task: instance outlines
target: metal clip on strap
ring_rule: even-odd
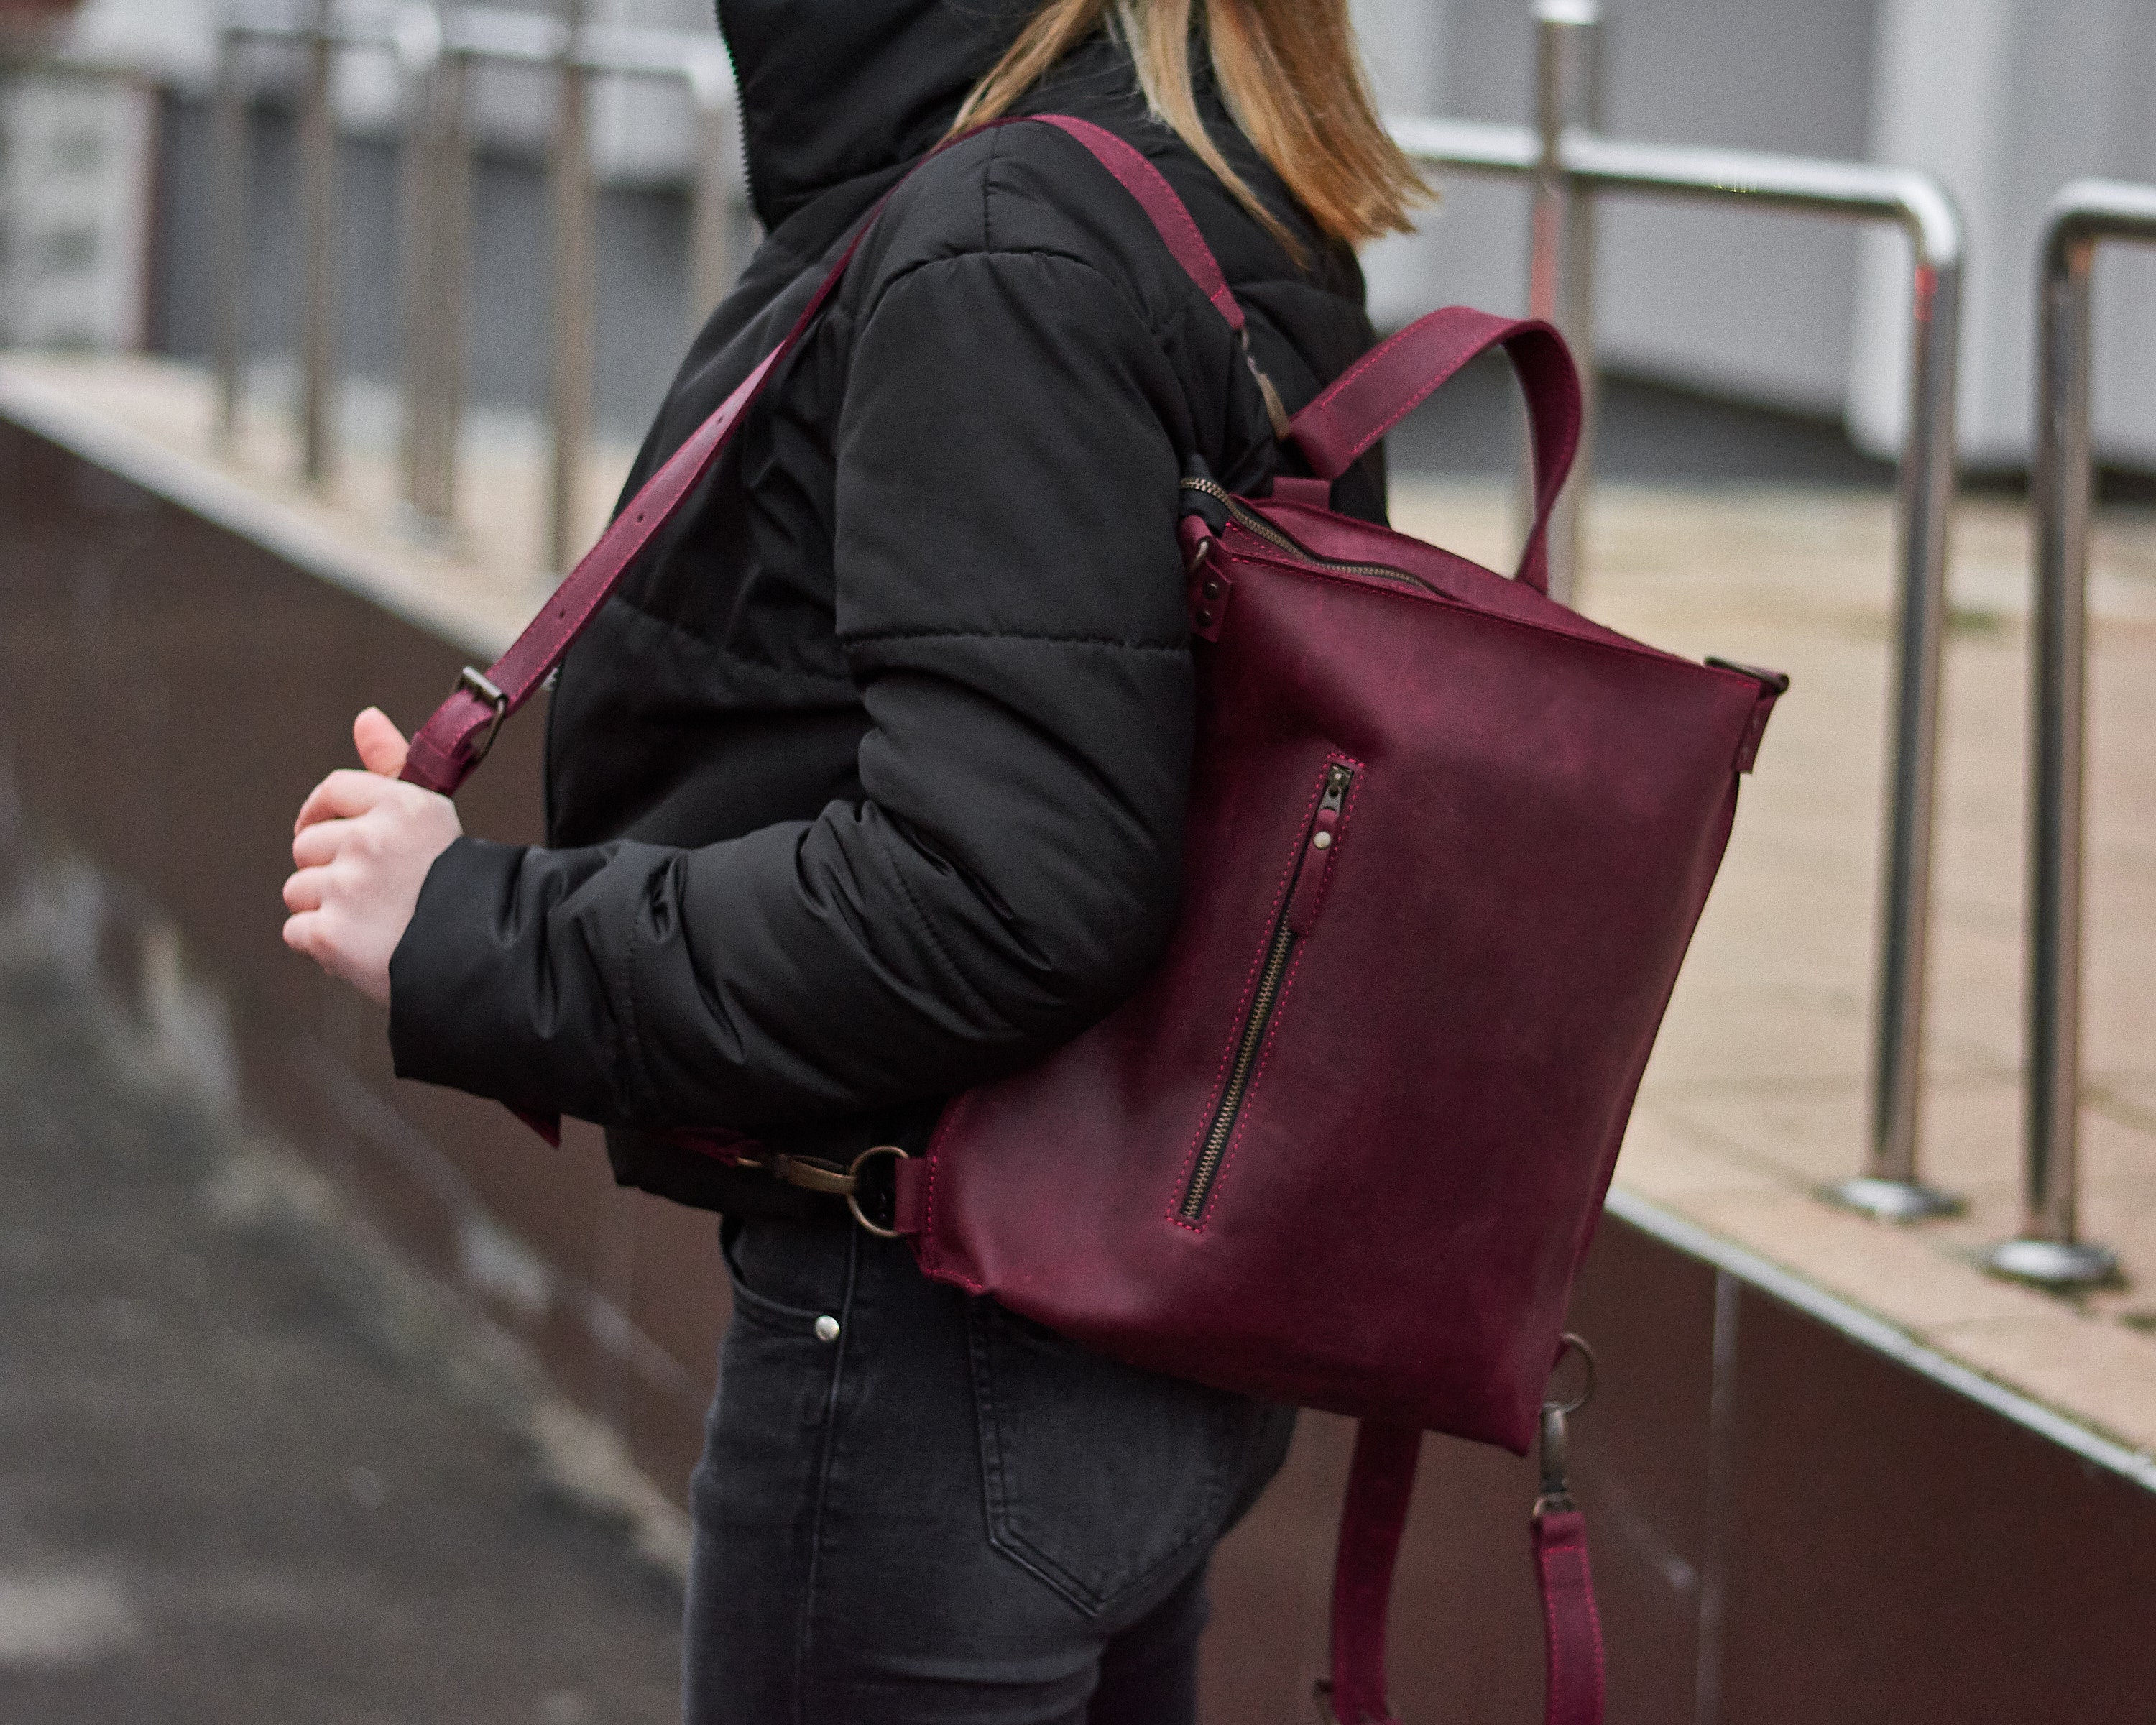
[[[880,1238],[900,1238],[901,1230],[873,1221],[863,1209],[860,1199],[864,1170],[876,1158],[889,1157],[901,1165],[910,1160],[907,1153],[895,1145],[880,1145],[862,1151],[845,1169],[824,1162],[784,1154],[774,1155],[761,1165],[775,1177],[803,1189],[844,1199],[853,1218],[866,1232]]]

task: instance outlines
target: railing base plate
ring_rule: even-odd
[[[2116,1255],[2107,1247],[2091,1243],[2020,1238],[2003,1242],[1985,1256],[1985,1267],[1995,1275],[2046,1287],[2061,1288],[2097,1286],[2116,1281],[2120,1275]]]
[[[1959,1214],[1966,1206],[1961,1196],[1917,1182],[1872,1176],[1861,1176],[1823,1189],[1820,1195],[1831,1203],[1881,1220],[1906,1223]]]

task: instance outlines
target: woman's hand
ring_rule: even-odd
[[[364,770],[331,773],[308,797],[296,819],[293,855],[298,870],[284,884],[283,900],[291,914],[283,927],[285,942],[382,1005],[390,1002],[389,962],[413,914],[420,889],[434,861],[462,832],[450,799],[396,778],[406,762],[407,740],[377,708],[368,708],[355,719],[354,738]]]

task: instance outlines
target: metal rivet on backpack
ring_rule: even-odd
[[[1204,585],[1203,590],[1204,597],[1209,600],[1215,600],[1219,597],[1221,589],[1219,583],[1216,581],[1208,581]]]
[[[1200,609],[1197,614],[1197,622],[1200,627],[1209,627],[1212,621],[1212,613],[1207,609]]]
[[[1329,849],[1332,842],[1333,836],[1330,832],[1321,831],[1314,836],[1312,842],[1314,847],[1321,850]]]
[[[837,1319],[827,1314],[819,1316],[815,1319],[813,1327],[816,1338],[826,1343],[835,1342],[840,1332],[840,1326]]]

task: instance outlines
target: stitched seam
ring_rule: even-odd
[[[878,840],[903,898],[933,952],[952,981],[966,991],[973,1004],[993,1017],[993,1007],[960,971],[917,900],[904,870],[898,861],[888,828],[878,829]]]
[[[1377,345],[1364,354],[1343,374],[1327,388],[1319,399],[1321,412],[1330,417],[1332,402],[1352,387],[1356,381],[1380,362],[1408,332],[1404,331],[1399,335]],[[1470,356],[1457,362],[1446,375],[1447,380],[1475,356]],[[1430,393],[1441,385],[1433,384]]]
[[[552,653],[541,652],[533,675],[519,677],[511,692],[513,703],[520,706],[536,686],[552,662],[557,662],[618,583],[620,578],[703,475],[749,405],[758,398],[773,370],[792,343],[785,342],[750,376],[756,385],[711,435],[709,442],[686,467],[682,479],[651,506],[649,523],[639,531],[633,526],[623,540],[626,547],[617,558],[609,555],[610,574],[593,577],[593,588],[565,630],[547,628],[546,607],[526,626],[497,662],[498,666],[516,658],[526,644],[557,633],[560,638]],[[713,422],[708,419],[686,440],[649,483],[656,483],[683,454],[696,446],[698,439]],[[602,550],[629,515],[619,516],[576,567],[580,569]],[[453,737],[451,752],[488,719],[484,711]],[[563,587],[576,579],[573,569]]]
[[[1094,276],[1121,300],[1157,346],[1165,346],[1164,331],[1182,321],[1187,307],[1182,305],[1156,318],[1127,286],[1079,254],[1051,245],[1030,245],[994,251],[968,251],[953,255],[921,259],[901,268],[877,286],[875,300],[857,320],[856,330],[865,330],[890,293],[900,285],[927,271],[979,263],[993,264],[1019,259],[1045,260],[1070,264]]]
[[[1016,1530],[1009,1492],[1005,1483],[1002,1425],[997,1417],[991,1327],[998,1319],[978,1309],[968,1314],[969,1348],[973,1357],[978,1434],[991,1546],[1075,1603],[1090,1616],[1098,1616],[1182,1559],[1206,1538],[1232,1483],[1233,1471],[1215,1455],[1204,1497],[1188,1517],[1189,1528],[1158,1555],[1127,1565],[1091,1583],[1064,1560]]]
[[[1161,172],[1134,146],[1102,128],[1080,122],[1122,149],[1111,152],[1113,159],[1103,159],[1081,136],[1060,124],[1055,128],[1077,142],[1133,197],[1158,231],[1163,219],[1173,224],[1206,260],[1214,285],[1209,285],[1162,235],[1178,265],[1231,327],[1235,326],[1241,312],[1220,267],[1186,207]],[[1166,199],[1166,208],[1156,212],[1126,175],[1138,175]],[[1235,316],[1219,303],[1224,295],[1235,309]]]
[[[1546,1554],[1543,1582],[1545,1589],[1552,1589],[1546,1621],[1546,1647],[1548,1668],[1548,1699],[1553,1714],[1559,1698],[1564,1694],[1563,1680],[1564,1664],[1562,1648],[1562,1635],[1555,1613],[1554,1583],[1551,1574],[1555,1552]]]
[[[1491,347],[1502,347],[1510,337],[1501,337],[1463,360],[1412,398],[1382,424],[1369,442],[1379,442],[1410,413],[1450,380],[1470,361]],[[1378,361],[1388,344],[1380,344],[1326,392],[1317,406],[1329,435],[1339,435],[1334,418],[1335,398]],[[1577,413],[1581,402],[1576,376],[1565,388],[1567,404]]]
[[[839,639],[847,646],[913,640],[974,639],[990,641],[1021,641],[1044,644],[1099,647],[1135,653],[1185,655],[1188,650],[1187,639],[1179,639],[1172,644],[1121,640],[1111,637],[993,629],[900,629],[842,634]]]
[[[968,1091],[947,1104],[933,1133],[927,1153],[926,1185],[923,1196],[921,1228],[916,1247],[925,1273],[932,1273],[941,1255],[935,1247],[933,1227],[936,1187],[942,1147],[969,1105],[971,1093]]]
[[[860,1235],[849,1229],[846,1277],[840,1307],[840,1329],[836,1338],[819,1446],[807,1574],[803,1582],[801,1610],[796,1636],[793,1713],[796,1725],[803,1725],[806,1703],[807,1676],[813,1645],[815,1601],[822,1564],[824,1519],[829,1501],[831,1471],[835,1455],[844,1365],[851,1331]]]
[[[1166,1219],[1188,1233],[1201,1233],[1211,1206],[1211,1192],[1198,1220],[1191,1221],[1182,1214],[1183,1200],[1202,1145],[1224,1094],[1226,1078],[1243,1037],[1256,984],[1270,947],[1285,901],[1301,860],[1308,831],[1323,794],[1325,778],[1322,773],[1312,791],[1286,865],[1277,886],[1230,1028],[1229,1039],[1171,1195]]]
[[[693,631],[679,622],[643,607],[617,591],[608,598],[642,622],[663,631],[696,651],[752,671],[807,680],[834,689],[853,692],[855,686],[850,678],[819,670],[798,664],[784,664],[743,654]]]
[[[947,1134],[957,1130],[957,1118],[969,1108],[974,1092],[966,1092],[949,1104],[932,1139],[928,1154],[927,1186],[923,1197],[920,1260],[925,1274],[934,1275],[934,1266],[941,1264],[941,1254],[935,1250],[932,1235],[936,1182],[942,1150]],[[973,1294],[983,1295],[988,1292],[985,1283],[960,1271],[946,1280]]]
[[[1254,1104],[1273,1053],[1276,1050],[1292,990],[1306,958],[1307,936],[1299,939],[1296,953],[1273,1009],[1258,1061],[1244,1096],[1240,1116],[1207,1197],[1207,1210],[1209,1214],[1248,1135]],[[1358,776],[1335,831],[1335,849],[1342,842],[1359,793],[1364,762],[1337,753],[1327,760],[1351,766]],[[1315,919],[1332,885],[1328,874],[1312,911],[1312,933],[1315,932]]]
[[[1606,1688],[1606,1663],[1602,1630],[1594,1597],[1590,1564],[1583,1538],[1578,1551],[1578,1569],[1586,1610],[1591,1631],[1598,1692]]]
[[[1332,865],[1321,881],[1310,912],[1311,921],[1309,933],[1314,933],[1317,917],[1322,914],[1323,904],[1332,888],[1332,874],[1337,871],[1338,855],[1362,792],[1367,763],[1357,758],[1339,754],[1327,758],[1350,768],[1355,774],[1334,831]]]
[[[1075,1574],[1012,1529],[1010,1508],[1004,1477],[1002,1428],[998,1420],[988,1327],[993,1317],[977,1309],[968,1314],[969,1342],[973,1358],[976,1404],[991,1546],[1070,1599],[1089,1615],[1097,1615],[1105,1603],[1105,1595],[1084,1584]]]
[[[1486,608],[1469,602],[1436,593],[1405,590],[1394,584],[1360,578],[1331,570],[1238,551],[1229,553],[1235,560],[1260,565],[1269,569],[1349,588],[1381,599],[1419,605],[1428,604],[1541,637],[1553,637],[1621,657],[1690,670],[1709,670],[1693,662],[1639,644],[1625,645],[1590,636],[1584,636]]]

